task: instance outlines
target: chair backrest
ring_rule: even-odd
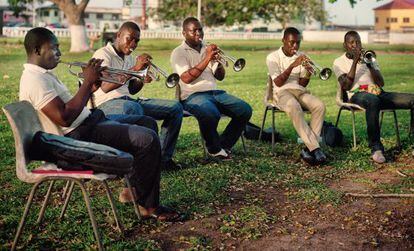
[[[364,110],[363,108],[355,104],[351,103],[347,100],[344,100],[344,96],[347,95],[342,88],[339,82],[337,82],[337,83],[336,102],[339,107],[346,107],[353,108],[357,109]]]
[[[273,106],[277,107],[277,101],[279,100],[275,100],[275,97],[273,91],[273,82],[268,72],[267,76],[266,91],[265,90],[264,100],[264,104],[267,106]]]
[[[3,110],[8,120],[12,130],[15,142],[16,160],[16,171],[17,177],[21,180],[25,182],[32,182],[33,175],[27,169],[27,164],[30,162],[29,151],[33,136],[36,132],[42,130],[42,127],[37,114],[34,108],[29,102],[25,101],[21,101],[6,105]]]

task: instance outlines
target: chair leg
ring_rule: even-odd
[[[265,110],[263,118],[261,127],[259,135],[259,140],[258,138],[259,142],[262,138],[262,135],[264,128],[265,123],[267,115],[267,113],[269,109],[270,108],[266,107]]]
[[[352,114],[352,122],[353,138],[353,148],[355,149],[357,146],[356,136],[355,121],[355,114],[354,110],[351,110]]]
[[[21,234],[29,211],[34,197],[34,195],[37,190],[39,186],[43,181],[43,180],[34,184],[31,191],[25,207],[25,209],[19,224],[14,240],[12,244],[11,250],[16,250],[16,247]]]
[[[338,112],[337,118],[335,123],[335,127],[338,127],[340,116],[343,109],[341,106]]]
[[[138,218],[138,220],[141,220],[141,214],[140,214],[138,205],[136,199],[137,201],[136,194],[133,192],[132,193],[134,198],[133,200],[133,204],[135,212]],[[131,186],[129,178],[126,175],[124,178],[127,185],[127,188],[131,191],[133,191]]]
[[[379,123],[380,129],[382,128],[382,124],[384,115],[384,111],[382,111],[380,112],[381,116],[380,114],[380,119]]]
[[[398,123],[396,111],[394,110],[393,109],[394,122],[396,133],[396,141],[398,149],[401,149],[401,145],[400,136]]]
[[[97,223],[93,212],[91,206],[89,195],[88,195],[84,185],[84,182],[79,180],[73,180],[74,183],[78,184],[81,189],[85,202],[88,212],[90,218],[94,233],[97,242],[98,248],[98,250],[104,250],[103,246],[98,229]]]
[[[121,222],[120,222],[118,214],[117,209],[115,206],[113,196],[111,190],[108,185],[106,181],[107,180],[103,180],[102,182],[105,188],[109,202],[110,202],[111,207],[115,220],[116,225],[118,230],[119,230],[122,235],[124,231],[124,228]]]
[[[247,152],[245,142],[244,131],[243,131],[240,137],[241,137],[242,144],[244,153],[245,155]]]
[[[54,180],[51,180],[49,187],[46,194],[40,210],[38,218],[36,223],[39,224],[41,223],[44,216],[45,211],[48,203],[53,186],[55,182]]]
[[[66,182],[65,186],[63,190],[62,199],[65,199],[67,195],[68,190],[71,183],[71,181],[66,181]]]
[[[70,184],[66,193],[66,196],[64,204],[62,208],[61,213],[59,217],[59,219],[63,219],[65,213],[70,199],[72,195],[74,186],[76,184],[72,181],[73,182],[68,181]]]
[[[275,111],[276,110],[272,109],[272,153],[274,152],[275,138]]]
[[[413,128],[414,130],[414,109],[411,109],[410,112],[410,124],[409,133],[409,137],[413,137],[414,132]]]

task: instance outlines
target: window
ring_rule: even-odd
[[[112,14],[112,20],[118,20],[119,19],[119,15],[117,14]]]
[[[43,16],[46,17],[50,16],[49,15],[49,11],[48,10],[44,10],[43,12]]]
[[[387,24],[388,23],[390,22],[390,18],[387,17],[386,20]]]
[[[103,19],[103,14],[101,13],[97,13],[96,16],[97,19]]]
[[[54,16],[58,16],[58,10],[55,10],[54,12]]]
[[[391,18],[391,23],[397,23],[398,22],[398,18]]]
[[[375,17],[375,23],[378,23],[378,17]]]
[[[404,17],[403,20],[404,23],[409,23],[410,22],[410,18],[408,17]]]
[[[89,18],[89,13],[84,13],[84,18]]]

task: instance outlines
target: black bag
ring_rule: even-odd
[[[260,127],[252,123],[248,122],[246,125],[245,132],[244,130],[244,135],[247,139],[254,140],[259,140],[260,131]],[[272,128],[266,128],[268,129],[264,129],[262,133],[262,141],[271,142],[272,138]],[[276,131],[275,132],[275,141],[279,141],[282,139],[281,138],[280,134]]]
[[[39,131],[34,136],[30,151],[32,160],[42,160],[54,163],[56,163],[59,168],[66,170],[92,170],[98,173],[101,172],[119,175],[124,175],[131,172],[134,159],[132,155],[127,153],[105,145],[77,140],[67,137],[52,134]]]
[[[322,138],[324,143],[329,146],[332,147],[340,146],[342,144],[343,138],[343,134],[341,130],[333,125],[332,123],[324,121],[323,124],[321,135]]]

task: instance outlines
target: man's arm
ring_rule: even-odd
[[[338,81],[340,84],[342,89],[346,91],[347,91],[351,90],[354,84],[354,81],[356,72],[356,68],[360,58],[361,50],[362,49],[357,49],[357,50],[353,52],[354,58],[353,56],[353,61],[350,69],[348,73],[347,74],[345,73],[341,75],[338,77]]]
[[[119,82],[124,83],[129,80],[128,84],[135,93],[134,94],[139,92],[143,87],[143,81],[138,81],[135,79],[129,79],[132,77],[121,75],[113,76],[104,73],[105,78],[106,77],[114,78]],[[136,62],[134,66],[129,69],[130,70],[136,71],[140,71],[146,68],[152,58],[151,56],[145,53],[141,55],[140,55],[136,58]],[[101,87],[102,91],[106,93],[107,93],[122,86],[123,85],[107,82],[102,82]]]
[[[302,63],[306,58],[306,56],[304,55],[300,55],[288,68],[276,77],[273,81],[275,85],[279,87],[283,86],[289,77],[293,69],[298,66],[302,64]],[[301,80],[303,81],[303,83],[304,85],[306,81],[305,80]],[[306,85],[305,86],[308,84],[309,80],[308,78]],[[299,83],[300,85],[300,82]]]
[[[207,46],[206,51],[206,56],[202,59],[200,63],[181,74],[180,78],[184,83],[189,84],[191,83],[199,77],[206,68],[211,60],[217,55],[218,51],[217,46],[213,44],[211,44]],[[216,78],[220,80],[220,79],[216,77]],[[224,74],[223,77],[224,79]]]
[[[44,114],[56,124],[60,126],[67,127],[71,125],[76,119],[82,111],[86,105],[92,92],[99,88],[98,84],[99,82],[100,73],[103,69],[101,66],[102,60],[91,59],[88,63],[88,65],[83,69],[83,73],[85,77],[83,83],[78,90],[74,97],[65,104],[60,97],[56,97],[41,109]]]
[[[371,64],[367,64],[367,66],[369,69],[374,81],[374,83],[380,87],[383,87],[384,85],[384,79],[381,73],[379,68]]]
[[[225,77],[225,70],[224,66],[220,63],[218,63],[218,66],[214,74],[214,76],[217,80],[222,81]]]

